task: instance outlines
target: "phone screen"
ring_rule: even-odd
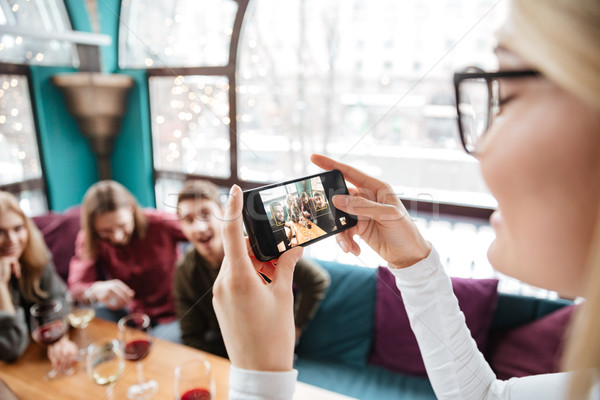
[[[304,246],[356,225],[356,217],[342,212],[333,206],[331,199],[335,194],[348,194],[343,178],[339,171],[335,170],[319,174],[273,185],[245,192],[245,221],[252,245],[257,247],[254,254],[260,259],[273,259],[283,252],[298,245]]]

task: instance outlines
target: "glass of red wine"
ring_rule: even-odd
[[[67,333],[67,324],[64,313],[62,300],[56,299],[52,299],[39,302],[31,306],[30,311],[30,324],[32,339],[39,344],[46,345],[51,345],[59,341]],[[73,368],[63,371],[59,371],[53,368],[44,376],[44,380],[51,380],[56,378],[61,375],[69,375],[73,373]]]
[[[206,359],[199,357],[182,362],[176,367],[174,373],[175,377],[174,382],[174,394],[176,400],[212,400],[215,395],[215,384],[212,378],[210,365]]]
[[[158,383],[154,380],[145,380],[143,374],[142,360],[149,354],[152,346],[152,338],[149,334],[150,324],[150,318],[145,313],[134,313],[121,318],[118,323],[119,338],[125,360],[136,361],[138,383],[128,388],[127,397],[132,400],[141,400],[150,399],[158,390]]]

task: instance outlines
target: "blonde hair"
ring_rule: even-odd
[[[144,238],[147,230],[148,223],[141,208],[134,197],[123,185],[111,180],[104,180],[96,183],[90,187],[84,195],[81,213],[81,223],[84,234],[84,248],[87,256],[91,258],[95,258],[97,244],[100,239],[94,228],[94,221],[97,216],[109,212],[116,211],[122,208],[131,208],[134,216],[134,228],[133,235],[138,238]]]
[[[562,88],[578,97],[592,108],[600,111],[600,0],[513,0],[511,13],[504,29],[500,32],[499,39],[500,44],[512,50]],[[587,269],[586,286],[583,295],[586,299],[570,326],[568,340],[563,361],[563,369],[576,371],[573,375],[568,394],[569,399],[584,399],[589,398],[591,387],[600,380],[600,290],[600,210],[596,224],[596,232],[592,241]]]
[[[21,217],[25,228],[28,234],[28,239],[23,252],[19,258],[21,266],[21,278],[19,281],[19,289],[24,298],[33,302],[47,297],[47,293],[40,288],[41,277],[45,268],[50,261],[48,249],[41,233],[35,225],[24,213],[20,207],[17,199],[11,193],[0,191],[0,215],[6,212],[11,211],[15,213]]]
[[[569,331],[568,339],[563,360],[563,370],[574,371],[569,390],[569,399],[585,399],[589,398],[591,388],[600,378],[600,321],[598,317],[600,313],[600,210],[597,220],[595,233],[591,243],[591,250],[588,262],[587,275],[583,294],[586,300],[580,307],[572,322]]]
[[[298,222],[300,215],[300,211],[297,204],[296,199],[294,195],[290,193],[289,192],[286,196],[286,202],[288,209],[288,217],[294,222]]]
[[[600,50],[599,46],[600,34],[600,3],[596,0],[513,0],[508,22],[499,34],[499,43],[517,53],[551,80],[566,90],[578,96],[587,103],[596,108],[600,108]]]

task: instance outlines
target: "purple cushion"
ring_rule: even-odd
[[[561,353],[568,324],[576,306],[570,305],[553,312],[537,320],[510,330],[496,333],[491,336],[487,356],[489,362],[499,379],[508,379],[512,377],[520,377],[538,374],[558,372]]]
[[[74,208],[62,213],[50,213],[32,218],[37,227],[39,228],[52,255],[56,271],[66,283],[67,282],[70,261],[74,254],[75,244],[75,239],[80,229],[80,208]]]
[[[379,267],[377,283],[377,290],[375,324],[374,341],[369,361],[371,364],[381,366],[395,372],[423,377],[427,375],[416,338],[412,332],[400,293],[395,283],[395,276],[385,267]],[[484,351],[486,346],[489,328],[497,300],[497,287],[498,281],[494,279],[474,279],[452,278],[453,289],[458,300],[459,305],[465,316],[466,323],[480,350]]]

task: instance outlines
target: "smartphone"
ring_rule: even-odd
[[[284,252],[295,246],[305,246],[353,227],[357,224],[357,216],[346,213],[334,207],[331,201],[334,195],[349,193],[342,174],[338,169],[245,191],[244,192],[243,219],[255,257],[263,262],[277,258]]]

